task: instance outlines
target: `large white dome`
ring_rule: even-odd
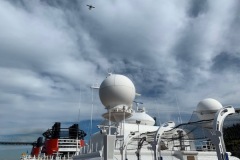
[[[131,108],[132,104],[132,103],[135,97],[135,93],[136,93],[135,87],[131,80],[125,76],[116,74],[111,74],[101,83],[100,87],[99,92],[100,99],[102,103],[107,109],[112,108],[118,105],[124,104]]]

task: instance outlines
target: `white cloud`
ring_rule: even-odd
[[[216,3],[209,1],[204,1],[202,6],[196,5],[191,1],[181,2],[177,1],[123,1],[84,1],[64,3],[58,3],[47,1],[29,1],[18,4],[7,1],[0,1],[0,85],[1,125],[6,128],[0,131],[0,134],[9,134],[26,130],[28,126],[38,124],[34,130],[38,127],[46,129],[55,121],[76,121],[78,109],[81,104],[81,119],[90,118],[91,102],[91,91],[89,86],[96,82],[100,83],[106,75],[108,69],[129,76],[136,85],[137,91],[143,95],[137,99],[142,100],[152,115],[156,109],[163,112],[176,109],[176,97],[180,108],[185,112],[190,113],[196,106],[199,101],[208,97],[216,98],[224,104],[239,104],[238,95],[239,76],[236,71],[239,54],[239,47],[238,43],[239,25],[236,1],[220,1]],[[100,103],[96,94],[94,99],[97,105],[94,115],[99,116],[104,110]],[[220,70],[226,59],[221,57],[222,52],[228,58],[226,70]],[[96,8],[88,10],[86,4],[91,2]],[[162,120],[166,120],[173,115],[169,112]],[[82,97],[80,101],[80,88]],[[234,67],[229,66],[234,62]]]

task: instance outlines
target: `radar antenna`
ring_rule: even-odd
[[[142,104],[143,104],[143,102],[133,101],[136,105],[136,108],[137,112],[139,109],[139,105]]]

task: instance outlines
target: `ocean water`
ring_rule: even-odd
[[[20,160],[21,154],[24,153],[28,153],[26,152],[30,153],[31,151],[32,146],[20,146],[4,145],[0,145],[0,160]]]

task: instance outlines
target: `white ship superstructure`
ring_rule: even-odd
[[[135,87],[130,79],[122,75],[110,74],[102,83],[99,89],[99,96],[107,112],[102,115],[108,122],[98,126],[99,132],[92,135],[88,144],[81,149],[78,155],[73,157],[74,160],[151,160],[217,160],[237,160],[239,159],[230,155],[232,154],[226,151],[223,140],[222,131],[223,121],[227,115],[235,113],[234,107],[229,106],[224,108],[218,101],[209,98],[201,101],[197,106],[196,113],[198,120],[196,126],[203,129],[207,135],[205,141],[200,142],[197,140],[189,138],[188,131],[176,126],[174,122],[170,121],[159,126],[155,126],[155,120],[144,111],[144,109],[133,110],[132,105],[136,94]]]
[[[240,160],[230,154],[232,153],[226,151],[222,131],[224,119],[229,115],[235,113],[235,109],[231,106],[224,107],[217,100],[209,98],[203,100],[199,102],[196,109],[193,113],[195,119],[189,121],[188,123],[176,125],[173,121],[169,121],[157,126],[155,119],[146,113],[145,109],[138,106],[136,110],[132,108],[136,93],[135,87],[131,80],[122,75],[110,74],[102,83],[99,89],[99,97],[107,112],[101,115],[105,120],[103,123],[98,125],[99,131],[91,135],[89,142],[84,144],[78,143],[85,135],[79,137],[77,126],[72,127],[73,131],[77,130],[71,134],[69,129],[69,135],[73,135],[74,138],[59,138],[59,133],[55,127],[50,131],[46,131],[43,136],[47,137],[45,143],[45,148],[42,148],[42,152],[52,156],[40,156],[22,157],[26,160],[44,160],[48,159],[65,160]]]

